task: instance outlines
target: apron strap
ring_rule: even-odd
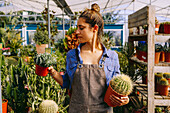
[[[99,68],[103,68],[105,60],[107,56],[108,55],[104,55],[102,59],[101,64],[99,64]]]

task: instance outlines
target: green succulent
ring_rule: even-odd
[[[51,100],[45,100],[40,104],[39,108],[38,112],[39,110],[39,113],[57,113],[58,109],[58,106],[55,101]]]
[[[113,89],[114,90],[118,93],[122,95],[128,95],[132,92],[133,86],[132,82],[129,76],[122,74],[123,75],[118,75],[114,77],[113,78],[110,82],[110,84]]]
[[[49,67],[54,64],[56,63],[56,58],[54,57],[52,57],[52,55],[48,53],[42,53],[44,54],[41,53],[39,54],[37,54],[34,59],[35,64],[36,64],[42,67]]]
[[[168,86],[169,84],[168,80],[167,79],[163,77],[160,81],[159,83],[160,85],[164,85]]]
[[[164,73],[163,76],[164,77],[167,79],[170,79],[170,73]]]

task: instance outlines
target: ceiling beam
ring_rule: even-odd
[[[68,5],[65,0],[53,0],[59,8],[61,8],[62,11],[64,7],[64,12],[67,13],[65,14],[69,16],[74,15],[72,11]]]

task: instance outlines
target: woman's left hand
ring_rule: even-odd
[[[122,97],[120,98],[114,95],[110,95],[110,99],[113,105],[118,106],[122,106],[126,104],[128,104],[129,100],[128,96]]]

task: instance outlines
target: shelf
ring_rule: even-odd
[[[158,34],[156,35],[155,36],[155,42],[170,42],[170,34]],[[130,41],[147,41],[147,35],[149,34],[143,34],[141,35],[130,35],[129,38]]]
[[[160,93],[157,92],[153,92],[155,93],[154,96],[155,105],[169,106],[170,104],[170,89],[169,92],[168,96],[162,96],[158,94]],[[147,98],[148,96],[148,92],[147,91],[148,89],[146,84],[143,84],[139,82],[135,82],[134,84],[134,88],[135,86],[136,88],[141,94]]]
[[[163,66],[161,69],[165,68],[165,70],[170,70],[170,67],[167,66],[170,66],[170,63],[166,62],[160,62],[157,64],[155,64],[156,69],[157,68],[161,66]],[[136,56],[135,58],[134,56],[130,58],[130,60],[139,64],[146,65],[147,65],[147,62],[145,62],[141,60],[139,60]]]
[[[147,34],[144,34],[140,35],[129,35],[129,40],[132,41],[147,41]]]
[[[170,42],[170,34],[157,34],[159,35],[155,35],[155,42]]]

